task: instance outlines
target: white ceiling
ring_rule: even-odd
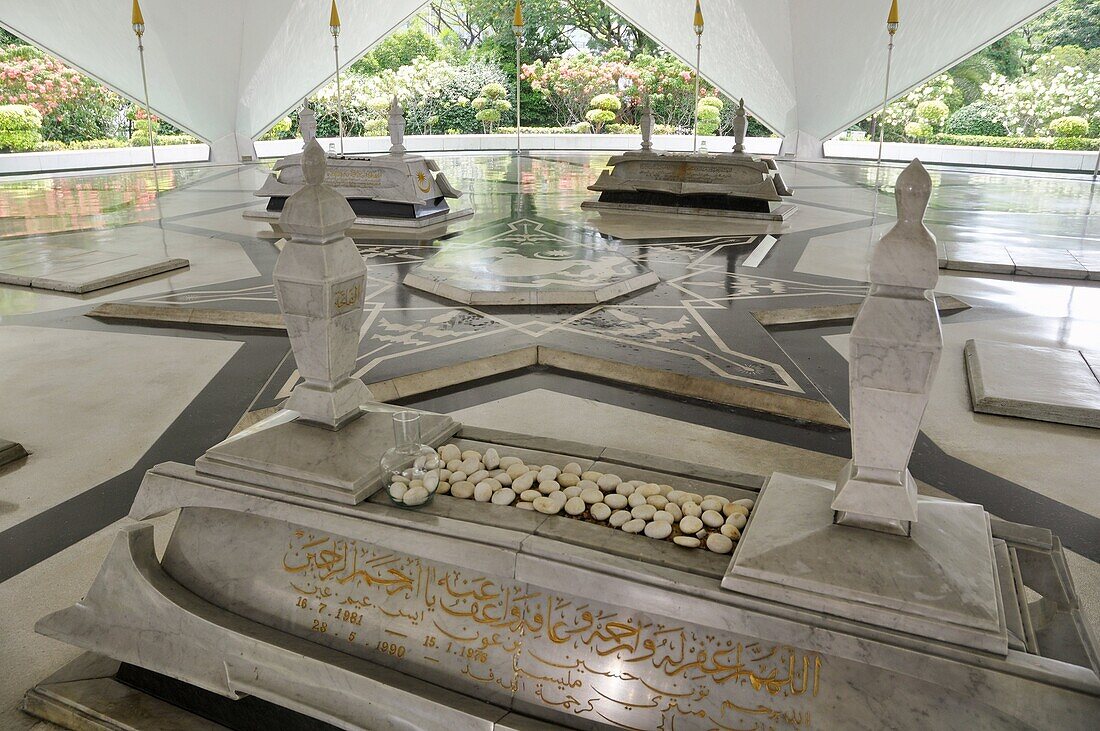
[[[160,115],[211,143],[232,136],[253,139],[331,75],[334,66],[326,0],[142,0],[151,105]],[[888,0],[702,0],[705,19],[701,66],[703,75],[732,97],[743,97],[754,114],[781,134],[805,133],[822,140],[881,105],[884,81]],[[141,78],[128,0],[0,0],[0,23],[133,99],[142,98]],[[896,36],[890,96],[898,95],[981,48],[1054,3],[1049,0],[901,0],[901,26]],[[423,5],[423,0],[338,0],[342,18],[341,61],[347,65]],[[608,4],[682,58],[694,63],[696,41],[691,24],[695,0],[607,0]]]

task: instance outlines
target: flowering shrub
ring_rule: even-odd
[[[925,121],[931,124],[938,124],[931,119],[920,115],[919,110],[923,108],[926,113],[937,114],[941,107],[949,112],[953,102],[960,97],[953,80],[948,74],[941,74],[888,105],[885,110],[882,120],[886,127],[887,136],[896,135],[904,131],[907,123]],[[942,114],[945,119],[948,114]]]
[[[0,151],[20,152],[34,150],[42,141],[41,131],[42,117],[36,109],[27,105],[8,105],[0,107]]]
[[[1000,119],[1012,135],[1029,136],[1052,131],[1049,125],[1056,119],[1070,115],[1084,117],[1088,123],[1100,123],[1100,74],[1086,71],[1074,66],[1064,66],[1049,77],[1039,72],[1044,69],[1050,71],[1051,60],[1048,53],[1038,59],[1032,69],[1033,73],[1011,81],[1002,75],[994,74],[988,83],[982,85],[983,97],[991,102],[998,112]]]
[[[906,136],[918,140],[923,140],[933,136],[933,129],[931,124],[922,121],[920,122],[907,122],[904,128],[904,132]]]
[[[704,97],[699,100],[696,113],[698,120],[698,133],[702,135],[713,135],[718,130],[720,122],[721,111],[725,105],[718,97]]]
[[[945,121],[950,113],[948,105],[944,101],[938,100],[928,100],[918,103],[916,110],[916,116],[921,120],[927,123],[932,127],[938,127]]]
[[[484,86],[479,94],[471,103],[476,112],[475,117],[484,127],[486,133],[492,133],[494,127],[501,119],[503,112],[508,111],[512,108],[511,102],[504,98],[508,92],[502,84],[494,82]]]
[[[459,66],[446,61],[418,58],[411,64],[394,70],[386,69],[373,76],[348,75],[342,78],[343,108],[346,135],[386,134],[386,117],[391,99],[396,95],[404,107],[409,134],[426,133],[433,128],[460,133],[480,132],[483,124],[477,120],[472,101],[486,85],[493,83],[503,86],[506,81],[499,68],[476,60]],[[320,90],[313,101],[318,120],[318,134],[323,137],[337,134],[336,87],[333,81]]]
[[[42,115],[42,134],[45,139],[68,141],[79,139],[114,136],[118,132],[121,110],[127,105],[123,99],[98,83],[31,46],[8,46],[0,49],[0,103],[31,105]]]

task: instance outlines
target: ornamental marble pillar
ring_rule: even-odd
[[[917,489],[907,468],[942,350],[940,323],[932,292],[939,278],[935,238],[922,222],[931,191],[931,178],[917,159],[902,172],[896,183],[897,224],[874,246],[870,266],[871,289],[855,320],[850,339],[850,366],[852,458],[841,472],[832,506],[836,523],[907,535],[917,518]]]
[[[404,111],[396,95],[392,99],[388,117],[388,126],[391,145],[389,152],[392,155],[403,155],[406,151],[403,141],[406,127],[406,121],[404,115]]]
[[[356,217],[345,198],[323,182],[327,164],[324,152],[315,138],[310,138],[302,154],[302,166],[305,185],[287,199],[278,223],[291,238],[285,244],[274,269],[274,286],[285,321],[299,372],[304,380],[292,393],[285,407],[300,413],[299,420],[336,430],[361,415],[360,404],[371,399],[370,390],[357,378],[351,377],[358,351],[360,332],[364,320],[363,305],[366,268],[352,240],[343,234]]]

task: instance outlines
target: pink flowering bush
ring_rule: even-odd
[[[71,141],[85,139],[112,137],[118,132],[122,110],[126,105],[126,101],[100,84],[32,46],[7,46],[0,49],[0,104],[24,104],[35,108],[42,117],[42,135],[47,140]]]

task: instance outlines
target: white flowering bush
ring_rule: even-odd
[[[998,109],[1001,121],[1007,126],[1010,136],[1044,136],[1052,134],[1051,123],[1062,117],[1075,116],[1084,117],[1092,128],[1100,123],[1100,74],[1085,71],[1076,66],[1064,66],[1050,78],[1035,73],[1012,80],[995,73],[988,83],[982,85],[983,97]],[[1042,65],[1049,63],[1045,56],[1038,60],[1031,70],[1036,73]]]
[[[907,123],[918,123],[923,120],[935,124],[939,123],[929,119],[925,120],[918,111],[923,106],[924,112],[934,109],[938,111],[940,106],[950,108],[950,101],[958,96],[954,81],[948,74],[941,74],[888,105],[883,118],[887,131],[887,136],[903,134]]]

